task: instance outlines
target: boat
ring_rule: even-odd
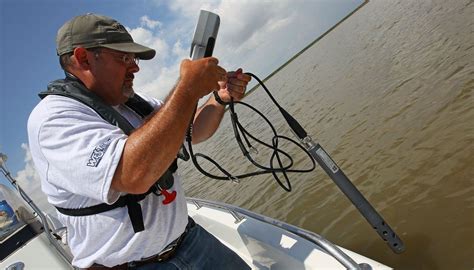
[[[240,256],[254,269],[392,269],[385,265],[334,244],[320,235],[266,216],[235,206],[223,203],[194,198],[187,198],[188,215]],[[5,164],[6,155],[0,153],[0,166],[3,174],[16,189],[12,189],[1,185],[0,228],[0,269],[14,270],[31,269],[74,269],[71,263],[73,257],[67,244],[67,230],[54,215],[43,212],[38,207],[12,177]]]
[[[296,226],[229,204],[195,198],[187,198],[188,215],[241,257],[253,269],[283,269],[358,269],[362,270],[391,269],[390,267],[357,253],[336,245],[317,233],[305,230]],[[6,155],[0,153],[0,169],[15,189],[4,188],[0,190],[5,198],[0,197],[0,268],[11,270],[34,269],[75,269],[71,264],[73,258],[67,243],[67,230],[53,214],[46,214],[38,207],[12,177],[6,166]],[[300,124],[272,98],[275,104],[312,159],[314,159],[341,190],[394,252],[399,254],[405,250],[403,242],[357,189],[319,143],[313,141]],[[219,15],[206,11],[201,11],[191,48],[191,59],[211,56],[220,22]],[[268,90],[260,79],[249,72],[269,94]],[[195,166],[199,169],[190,143],[189,147]],[[228,180],[238,180],[237,176],[227,175]],[[19,202],[18,194],[27,204]]]

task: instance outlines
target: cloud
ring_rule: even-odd
[[[171,54],[170,44],[159,35],[157,31],[148,24],[144,24],[143,26],[131,29],[128,29],[130,33],[136,42],[155,49],[157,54],[154,59],[140,62],[140,71],[136,74],[135,85],[134,87],[140,92],[154,96],[161,99],[166,95],[171,88],[170,83],[162,80],[158,81],[158,79],[164,75],[164,71],[174,64],[169,62],[170,52]],[[160,84],[156,83],[160,81]]]
[[[25,153],[25,158],[24,160],[25,164],[25,168],[17,172],[17,174],[15,178],[20,186],[32,200],[42,211],[55,216],[56,212],[52,205],[48,203],[46,195],[42,192],[41,187],[41,181],[39,176],[36,172],[34,165],[29,148],[29,147],[25,142],[21,146]]]
[[[334,11],[344,6],[348,11],[344,15],[358,5],[356,2],[339,0],[329,1],[294,1],[290,0],[270,1],[254,1],[250,0],[234,1],[193,1],[183,0],[163,1],[156,1],[157,7],[169,9],[172,19],[162,22],[150,16],[145,15],[140,18],[141,26],[130,30],[135,40],[157,50],[157,58],[150,61],[142,61],[140,65],[141,70],[136,76],[135,88],[139,91],[163,99],[172,88],[179,76],[179,66],[182,59],[189,58],[190,44],[201,8],[219,14],[221,22],[214,54],[220,61],[220,65],[229,70],[234,70],[240,67],[261,77],[262,79],[289,59],[343,17],[334,15]]]
[[[220,0],[195,1],[183,0],[170,0],[168,3],[170,9],[176,13],[181,15],[182,18],[197,19],[199,14],[199,10],[203,9],[210,11],[215,11],[217,7],[221,4]],[[239,3],[236,1],[229,1],[233,3]]]
[[[152,20],[147,16],[143,16],[140,18],[141,24],[142,25],[143,25],[150,29],[153,29],[157,27],[157,26],[160,27],[162,26],[162,24],[161,22],[156,20]]]

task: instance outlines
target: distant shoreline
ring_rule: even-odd
[[[343,18],[337,23],[313,41],[311,42],[305,47],[284,63],[265,78],[261,80],[264,83],[272,77],[291,62],[294,60],[320,40],[332,31],[343,22],[368,3],[369,1],[370,0],[366,0],[350,13]],[[261,86],[257,83],[256,85],[246,92],[244,97],[245,97],[251,93],[259,87]]]

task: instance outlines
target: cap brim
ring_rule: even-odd
[[[145,46],[136,43],[130,42],[128,43],[117,43],[105,44],[101,44],[100,47],[103,47],[115,50],[129,53],[133,53],[140,59],[145,60],[149,60],[153,58],[155,56],[156,52],[155,50]]]

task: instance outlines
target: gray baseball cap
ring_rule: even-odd
[[[114,19],[101,15],[88,13],[88,14],[78,16],[65,23],[58,31],[56,39],[57,49],[58,56],[71,52],[77,47],[90,48],[103,47],[134,54],[141,59],[146,60],[152,59],[156,53],[154,49],[135,43],[133,39],[124,26]]]

